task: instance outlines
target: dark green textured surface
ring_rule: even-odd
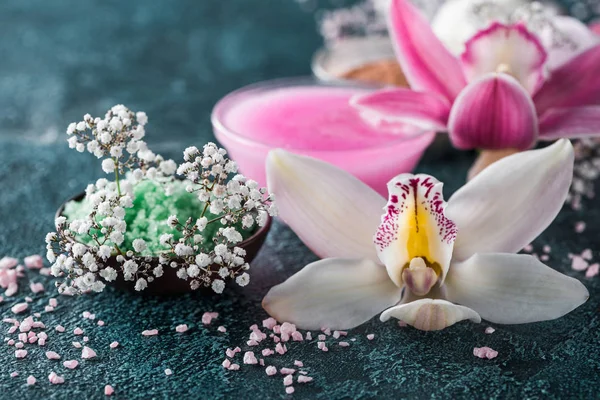
[[[0,4],[0,24],[3,34],[0,45],[0,255],[24,256],[44,250],[43,236],[52,228],[52,216],[61,202],[103,174],[93,158],[68,150],[62,133],[66,124],[87,112],[99,115],[116,102],[149,113],[148,140],[157,151],[178,159],[186,145],[199,145],[212,138],[209,117],[211,107],[220,97],[236,87],[265,78],[309,73],[309,58],[319,43],[312,17],[291,0],[225,0],[133,2],[101,1],[13,1]],[[47,350],[56,350],[64,359],[79,359],[79,352],[70,345],[76,325],[84,329],[99,357],[72,371],[55,362],[46,360],[41,349],[33,346],[25,360],[14,359],[13,348],[3,347],[0,352],[0,399],[18,395],[28,398],[101,398],[106,383],[114,385],[117,398],[285,398],[281,377],[267,377],[262,368],[246,367],[235,373],[221,369],[225,349],[246,342],[249,326],[266,318],[259,302],[268,289],[315,259],[289,229],[276,222],[265,247],[252,266],[252,282],[246,289],[230,290],[220,297],[187,296],[165,299],[149,298],[115,291],[75,298],[60,297],[57,311],[42,318],[51,329],[59,322],[69,330],[60,336],[50,329]],[[290,366],[294,359],[302,360],[315,382],[296,386],[295,398],[597,398],[600,372],[599,296],[600,281],[570,270],[567,254],[591,248],[598,259],[600,206],[588,201],[580,213],[566,209],[534,245],[538,252],[545,243],[552,246],[550,265],[584,281],[592,298],[578,310],[557,321],[518,326],[498,326],[493,336],[482,333],[487,324],[461,323],[441,332],[425,333],[375,319],[349,333],[358,340],[345,349],[331,345],[328,354],[316,349],[316,344],[293,344],[289,353],[275,360],[277,366]],[[444,160],[423,162],[418,169],[446,181],[446,198],[460,186],[473,155],[453,153]],[[499,351],[498,359],[483,361],[472,356],[472,347],[487,345]],[[200,318],[204,311],[219,311],[220,317],[208,328],[201,327]],[[100,329],[79,316],[87,309],[107,323]],[[46,379],[52,368],[67,380],[62,386],[51,386]],[[588,220],[586,235],[574,235],[573,224],[580,220]],[[193,327],[186,335],[175,334],[174,327],[183,322]],[[42,308],[50,295],[34,295],[33,307]],[[141,337],[142,329],[160,329],[159,337]],[[23,385],[29,373],[39,378],[34,388]],[[11,300],[0,305],[3,316],[10,316]],[[107,344],[117,339],[123,346],[110,351]],[[18,299],[30,292],[22,282]],[[219,324],[229,329],[224,335],[215,330]],[[376,333],[375,341],[366,341],[366,333]],[[14,370],[21,372],[17,379],[7,376]],[[173,370],[173,376],[164,376],[165,367]]]

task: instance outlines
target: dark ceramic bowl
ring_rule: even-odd
[[[144,290],[136,293],[151,295],[172,295],[193,292],[188,281],[178,278],[176,274],[177,269],[165,267],[163,275],[152,282],[148,282],[148,287]],[[261,227],[250,237],[238,244],[237,247],[243,248],[246,252],[245,260],[249,263],[254,259],[264,243],[271,226],[272,218],[269,216],[265,225]],[[135,281],[125,281],[119,272],[118,279],[111,284],[118,289],[125,290],[134,291]],[[85,196],[84,192],[71,198],[63,203],[57,211],[55,217],[62,216],[66,204],[72,201],[80,202]],[[106,266],[110,266],[120,271],[120,266],[117,262],[115,256],[111,256],[106,262]],[[206,294],[215,293],[210,287],[201,286],[196,292],[200,292]],[[158,257],[154,257],[150,263],[153,267],[158,265]]]

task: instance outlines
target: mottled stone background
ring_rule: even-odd
[[[322,41],[315,30],[314,7],[346,4],[342,1],[244,0],[174,0],[132,1],[2,0],[0,8],[0,255],[24,256],[44,251],[43,235],[52,228],[53,213],[61,202],[103,174],[93,158],[68,150],[63,133],[68,122],[79,119],[84,113],[101,114],[116,102],[149,113],[148,142],[157,151],[178,159],[186,145],[200,145],[213,138],[209,118],[212,105],[227,92],[246,84],[268,78],[310,74],[310,57]],[[598,258],[600,207],[588,200],[580,213],[566,208],[549,230],[534,243],[538,252],[544,244],[552,245],[551,266],[585,282],[592,298],[578,310],[557,321],[518,326],[498,326],[493,336],[482,333],[487,324],[460,323],[442,332],[425,333],[375,319],[349,333],[358,340],[345,350],[333,345],[327,354],[317,350],[315,344],[296,345],[284,358],[289,364],[295,359],[303,360],[315,382],[296,386],[295,398],[597,398],[600,381],[599,279],[584,279],[583,274],[571,271],[567,255],[591,247]],[[252,282],[246,290],[231,290],[219,298],[194,295],[166,299],[150,298],[110,290],[76,299],[61,297],[57,311],[42,318],[50,328],[60,322],[70,331],[80,325],[100,356],[72,371],[44,358],[42,348],[32,348],[26,360],[17,360],[8,345],[0,353],[0,398],[101,398],[105,383],[114,385],[117,399],[285,397],[281,378],[268,378],[261,368],[243,368],[238,372],[225,372],[220,366],[225,348],[243,344],[247,338],[249,326],[266,318],[259,302],[270,286],[280,282],[315,258],[289,229],[277,223],[252,268]],[[446,183],[447,196],[460,186],[473,155],[450,153],[446,158],[423,161],[418,170],[435,175]],[[47,348],[63,354],[63,360],[79,357],[79,351],[71,346],[72,334],[57,335],[51,328]],[[228,328],[226,335],[197,325],[204,311],[220,312],[218,322]],[[472,347],[488,345],[500,353],[494,361],[473,358]],[[79,316],[83,310],[94,312],[108,324],[99,329]],[[46,377],[52,369],[66,377],[63,386],[51,386]],[[573,224],[581,219],[589,221],[585,235],[574,235]],[[41,310],[52,293],[34,296],[33,308]],[[172,329],[182,322],[193,327],[187,335],[175,334]],[[584,18],[589,18],[592,5],[571,8]],[[162,331],[160,336],[143,338],[140,332],[154,327]],[[28,374],[38,377],[38,384],[28,388],[24,383]],[[5,318],[15,300],[6,300],[0,307]],[[117,339],[123,345],[109,352],[108,344]],[[366,333],[376,333],[375,341],[366,341]],[[23,283],[19,300],[29,292]],[[164,368],[173,369],[173,376],[164,376]],[[8,378],[15,369],[21,376]]]

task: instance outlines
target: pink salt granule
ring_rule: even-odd
[[[20,374],[19,373],[15,371],[11,373],[10,376],[12,378],[16,377]]]
[[[248,340],[247,343],[248,346],[257,346],[259,343],[255,340]]]
[[[88,319],[91,314],[89,311],[84,311],[82,314],[82,316],[84,319]]]
[[[293,384],[293,376],[291,375],[287,375],[283,378],[283,382],[284,386],[289,386]]]
[[[35,385],[36,381],[37,381],[36,379],[33,375],[29,375],[26,381],[29,386]]]
[[[295,369],[289,368],[281,368],[279,372],[283,375],[290,375],[295,373],[296,371]]]
[[[45,324],[40,321],[36,321],[32,323],[32,328],[40,328],[44,329],[46,328]]]
[[[82,350],[82,353],[81,358],[84,359],[91,359],[96,357],[97,355],[97,353],[92,349],[86,346],[84,346]]]
[[[302,367],[304,366],[302,361],[296,360],[294,361],[294,365],[298,367]]]
[[[23,342],[26,342],[28,337],[27,334],[28,333],[23,332],[18,335],[18,339]]]
[[[16,342],[12,339],[11,339],[7,341],[7,343],[9,346],[13,346],[15,343]]]
[[[19,324],[19,331],[22,332],[29,332],[33,326],[34,322],[32,317],[30,316],[26,318]]]
[[[104,389],[104,394],[107,396],[111,396],[114,392],[114,388],[110,385],[106,385]]]
[[[72,342],[72,345],[76,348],[81,348],[82,346],[80,342]]]
[[[0,269],[9,269],[13,268],[18,265],[18,261],[16,258],[8,257],[4,257],[0,259]]]
[[[551,246],[547,245],[544,245],[543,248],[543,252],[546,253],[550,253],[551,251]]]
[[[24,302],[25,303],[18,303],[11,307],[11,311],[15,314],[18,314],[23,312],[29,308],[28,304]]]
[[[286,353],[287,349],[287,348],[280,343],[277,343],[275,350],[278,354],[282,355]]]
[[[291,335],[293,341],[303,341],[303,337],[301,332],[297,331],[294,331]]]
[[[76,335],[81,335],[85,332],[81,329],[82,328],[76,327],[73,332],[75,336]]]
[[[293,386],[287,386],[285,390],[287,394],[293,394],[295,390]]]
[[[54,360],[58,360],[62,357],[59,354],[53,351],[47,351],[45,354],[48,359]]]
[[[300,375],[299,377],[298,375],[297,382],[300,383],[307,383],[313,381],[313,378],[308,376]]]
[[[324,341],[326,340],[326,336],[322,334],[318,335],[318,340],[320,341]]]
[[[262,321],[262,326],[267,329],[272,330],[275,325],[277,325],[277,321],[273,318],[271,317]]]
[[[337,344],[341,347],[348,347],[350,344],[349,343],[344,341],[341,341]]]
[[[210,325],[212,321],[212,320],[217,318],[219,314],[215,312],[206,312],[202,315],[202,319],[201,320],[204,325]]]
[[[231,363],[229,359],[225,359],[222,363],[222,366],[226,369],[228,369],[230,367]]]
[[[249,351],[244,354],[243,361],[244,364],[257,364],[258,362],[253,352]]]
[[[179,333],[183,333],[187,331],[188,331],[188,325],[186,324],[179,324],[175,329],[175,331]]]
[[[22,349],[24,347],[24,343],[22,342],[17,342],[15,345],[16,348],[18,349]]]
[[[367,337],[368,340],[373,340],[375,336],[374,334],[368,334]]]
[[[485,329],[485,333],[487,334],[491,334],[495,332],[495,329],[492,327],[488,327]]]
[[[69,360],[63,362],[64,367],[65,367],[69,369],[75,369],[79,364],[80,363],[76,360]]]
[[[600,264],[596,263],[591,265],[590,265],[585,274],[586,278],[591,278],[599,274],[599,268]]]
[[[226,351],[226,355],[231,358],[233,358],[235,356],[236,352],[233,350],[229,348],[227,348]]]
[[[64,377],[58,376],[53,370],[48,377],[50,383],[53,384],[60,384],[64,383]]]
[[[29,351],[20,349],[15,351],[15,357],[21,359],[26,357],[28,352]]]
[[[280,328],[282,327],[279,325],[274,325],[272,329],[275,334],[280,334],[281,332]]]
[[[44,346],[46,343],[46,339],[40,338],[38,341],[38,345],[40,346]]]
[[[28,338],[28,342],[31,344],[35,343],[36,341],[37,343],[38,338],[35,336],[31,336],[33,337]]]
[[[109,347],[112,349],[113,349],[119,346],[119,342],[115,341],[111,342],[113,343],[110,343]]]
[[[473,350],[473,355],[477,357],[482,358],[492,359],[498,356],[498,352],[488,347],[483,347],[479,348],[475,347]]]
[[[582,256],[574,255],[572,259],[572,263],[571,266],[573,270],[578,271],[582,271],[587,269],[588,265],[588,263],[581,257]]]
[[[266,348],[262,350],[262,355],[265,357],[269,356],[274,354],[274,351],[272,349]]]
[[[544,254],[540,256],[540,260],[546,262],[544,261],[548,261],[550,259],[548,255],[546,254]]]
[[[223,326],[219,326],[217,329],[219,332],[224,333],[226,332],[226,328]]]
[[[586,227],[586,223],[582,221],[580,221],[575,224],[575,231],[576,233],[580,233],[584,232],[584,231]]]
[[[587,248],[589,249],[584,249],[582,253],[581,252],[581,257],[586,260],[588,261],[592,260],[593,256],[591,249]]]
[[[261,358],[259,360],[259,364],[260,366],[264,366],[265,365],[264,360],[265,359]]]
[[[240,366],[239,365],[234,363],[235,364],[232,364],[230,365],[229,370],[239,370],[240,368]]]
[[[312,340],[312,334],[309,330],[309,332],[306,332],[305,337],[306,340]]]
[[[45,306],[45,312],[52,312],[54,311],[54,307],[50,306]]]
[[[102,320],[98,320],[97,323],[98,326],[104,326],[105,324],[106,323]]]
[[[55,330],[58,332],[65,332],[65,328],[61,325],[57,325],[59,326],[56,326]]]
[[[39,255],[32,255],[24,258],[24,263],[27,268],[32,269],[41,269],[43,266],[43,258]]]
[[[46,291],[45,290],[44,285],[41,283],[35,283],[31,282],[30,285],[30,290],[35,294]]]
[[[276,367],[272,366],[267,366],[269,367],[266,367],[265,371],[268,376],[272,376],[278,373]]]
[[[164,370],[165,375],[169,376],[173,374],[171,373],[173,373],[171,369],[168,368]]]
[[[91,313],[88,318],[88,319],[93,320],[95,320],[96,316],[95,314]]]
[[[30,303],[34,300],[30,297],[28,295],[26,298],[25,296],[25,301],[29,303]]]
[[[84,342],[88,342],[89,341],[89,337],[88,336],[84,336],[83,339]]]
[[[49,300],[49,305],[54,308],[56,308],[58,306],[58,302],[57,299],[53,298],[52,298],[50,299]]]
[[[158,331],[157,329],[154,329],[150,330],[144,330],[142,333],[143,336],[153,336],[158,335]]]

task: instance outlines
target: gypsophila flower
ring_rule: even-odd
[[[247,285],[248,285],[250,278],[248,274],[247,273],[243,273],[236,278],[236,282],[239,286],[243,287]]]
[[[139,253],[144,252],[142,251],[146,250],[147,246],[146,242],[142,239],[135,239],[132,244],[135,251]]]
[[[225,286],[225,282],[223,280],[217,279],[213,281],[211,286],[214,292],[218,293],[216,294],[221,294],[223,291]]]

